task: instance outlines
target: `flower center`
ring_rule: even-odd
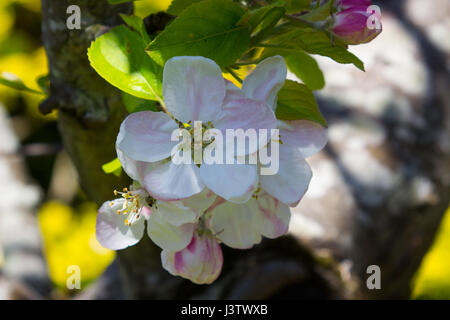
[[[117,215],[128,215],[127,220],[126,218],[124,222],[128,227],[134,223],[139,219],[141,215],[141,211],[146,202],[144,198],[139,190],[135,191],[131,191],[126,188],[121,192],[114,190],[114,195],[117,196],[119,195],[126,200],[123,203],[122,208],[117,210]],[[111,202],[110,206],[114,206],[114,202]]]

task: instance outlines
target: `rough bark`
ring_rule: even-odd
[[[433,74],[426,79],[425,92],[405,92],[401,82],[387,82],[379,72],[380,64],[370,68],[365,76],[347,73],[359,80],[352,85],[366,94],[378,86],[388,83],[392,105],[386,106],[381,113],[372,113],[365,110],[367,101],[354,104],[345,101],[338,104],[330,102],[328,97],[323,97],[320,104],[330,123],[330,146],[311,162],[316,174],[310,193],[295,211],[292,221],[291,235],[277,240],[265,241],[251,250],[243,251],[224,249],[225,263],[221,277],[212,286],[197,286],[185,280],[171,276],[160,267],[160,250],[145,237],[138,245],[117,253],[123,287],[127,297],[132,298],[304,298],[398,297],[407,299],[409,292],[409,281],[432,240],[440,219],[449,200],[449,177],[445,169],[449,162],[448,140],[448,93],[439,88],[448,88],[447,78],[432,65],[425,54],[425,69],[429,68]],[[50,64],[51,97],[42,105],[42,111],[59,108],[59,126],[64,143],[78,170],[82,187],[91,198],[98,203],[111,198],[111,190],[126,185],[126,176],[120,179],[103,174],[100,168],[102,164],[114,158],[114,142],[118,127],[125,114],[118,91],[110,86],[90,68],[86,55],[86,50],[96,33],[120,22],[117,13],[131,11],[130,5],[108,6],[107,1],[69,0],[54,1],[42,0],[43,38]],[[380,265],[382,269],[383,290],[365,292],[366,267],[370,264]],[[68,31],[65,26],[66,8],[73,3],[82,8],[82,31]],[[422,48],[414,38],[406,36],[416,53],[406,52],[407,56],[421,57]],[[411,108],[409,118],[402,117],[402,103],[406,100]],[[422,50],[436,53],[435,47]],[[382,50],[393,43],[385,42]],[[330,88],[332,97],[339,95]],[[338,91],[343,92],[345,88],[337,86]],[[355,92],[347,92],[351,98]]]
[[[71,157],[79,173],[81,186],[91,199],[99,203],[111,198],[112,190],[127,184],[127,180],[123,177],[119,179],[112,175],[107,175],[100,169],[103,164],[115,158],[114,144],[120,123],[125,114],[119,92],[98,76],[90,66],[87,56],[87,48],[97,35],[105,31],[110,27],[119,24],[121,20],[118,13],[131,13],[131,5],[108,6],[107,1],[49,1],[43,0],[42,5],[43,23],[42,27],[44,44],[47,54],[49,63],[51,91],[50,97],[41,105],[41,110],[45,113],[58,108],[58,124],[64,145]],[[74,4],[81,8],[82,23],[81,30],[70,30],[66,28],[67,7]]]

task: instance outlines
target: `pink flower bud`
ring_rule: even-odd
[[[189,245],[183,250],[176,252],[169,252],[165,250],[162,251],[161,255],[163,267],[172,274],[186,278],[197,284],[209,284],[216,280],[221,271],[223,263],[223,257],[221,248],[217,240],[207,235],[200,236],[194,235]]]
[[[366,8],[370,6],[371,6],[371,0],[338,0],[334,2],[336,3],[335,4],[338,9],[343,10],[353,7],[362,7]]]
[[[370,42],[372,40],[380,34],[382,30],[381,26],[381,22],[379,22],[379,28],[372,27],[371,29],[367,26],[370,25],[370,19],[380,19],[380,17],[376,16],[372,13],[368,13],[366,7],[354,7],[337,13],[335,16],[335,20],[331,30],[335,36],[337,38],[347,44],[353,45]]]

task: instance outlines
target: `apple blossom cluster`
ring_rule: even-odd
[[[248,249],[259,243],[263,237],[276,238],[287,233],[290,219],[290,208],[297,205],[307,190],[312,175],[311,170],[305,159],[321,150],[327,142],[326,130],[316,123],[304,120],[282,121],[276,119],[277,96],[286,79],[287,68],[283,58],[277,55],[263,60],[243,82],[241,89],[224,79],[220,67],[212,60],[202,57],[173,57],[165,63],[163,74],[163,98],[166,112],[147,111],[132,113],[123,121],[116,142],[117,154],[124,170],[133,180],[133,184],[119,192],[115,191],[117,199],[104,203],[99,210],[96,229],[97,238],[104,247],[119,250],[135,244],[147,233],[151,240],[162,249],[161,256],[163,267],[172,274],[186,278],[197,284],[209,284],[219,277],[223,263],[221,244],[237,249]],[[258,129],[274,130],[278,133],[258,140],[256,147],[247,147],[233,151],[234,163],[216,162],[189,163],[173,161],[179,153],[190,146],[192,141],[177,142],[173,133],[180,129],[191,131],[195,129],[193,124],[201,122],[204,126],[225,134],[228,129]],[[269,174],[262,174],[260,169],[267,165],[258,159],[261,149],[272,150],[279,149],[279,169]],[[207,147],[215,143],[214,139],[204,137],[201,144],[193,148],[208,159]],[[223,147],[223,157],[229,156],[231,146],[227,143]],[[248,158],[257,158],[256,163],[248,163]]]
[[[336,0],[335,4],[337,8],[337,13],[333,15],[331,19],[333,20],[330,30],[335,37],[345,43],[345,44],[354,45],[370,42],[381,33],[382,29],[380,20],[381,16],[378,10],[371,10],[371,0]]]

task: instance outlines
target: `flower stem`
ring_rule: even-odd
[[[326,23],[325,21],[313,22],[309,21],[297,16],[290,15],[284,14],[284,18],[288,20],[293,24],[291,25],[302,27],[308,26],[315,29],[322,31],[324,31],[324,28]]]
[[[288,49],[295,49],[292,47],[286,46],[274,44],[265,44],[261,43],[259,44],[258,44],[254,47],[267,48],[284,49],[290,50]]]
[[[237,62],[233,65],[240,66],[244,66],[253,65],[257,64],[263,60],[261,59],[256,59],[254,60],[241,62]]]
[[[227,67],[226,69],[228,73],[229,73],[240,83],[244,82],[243,81],[231,68]]]

